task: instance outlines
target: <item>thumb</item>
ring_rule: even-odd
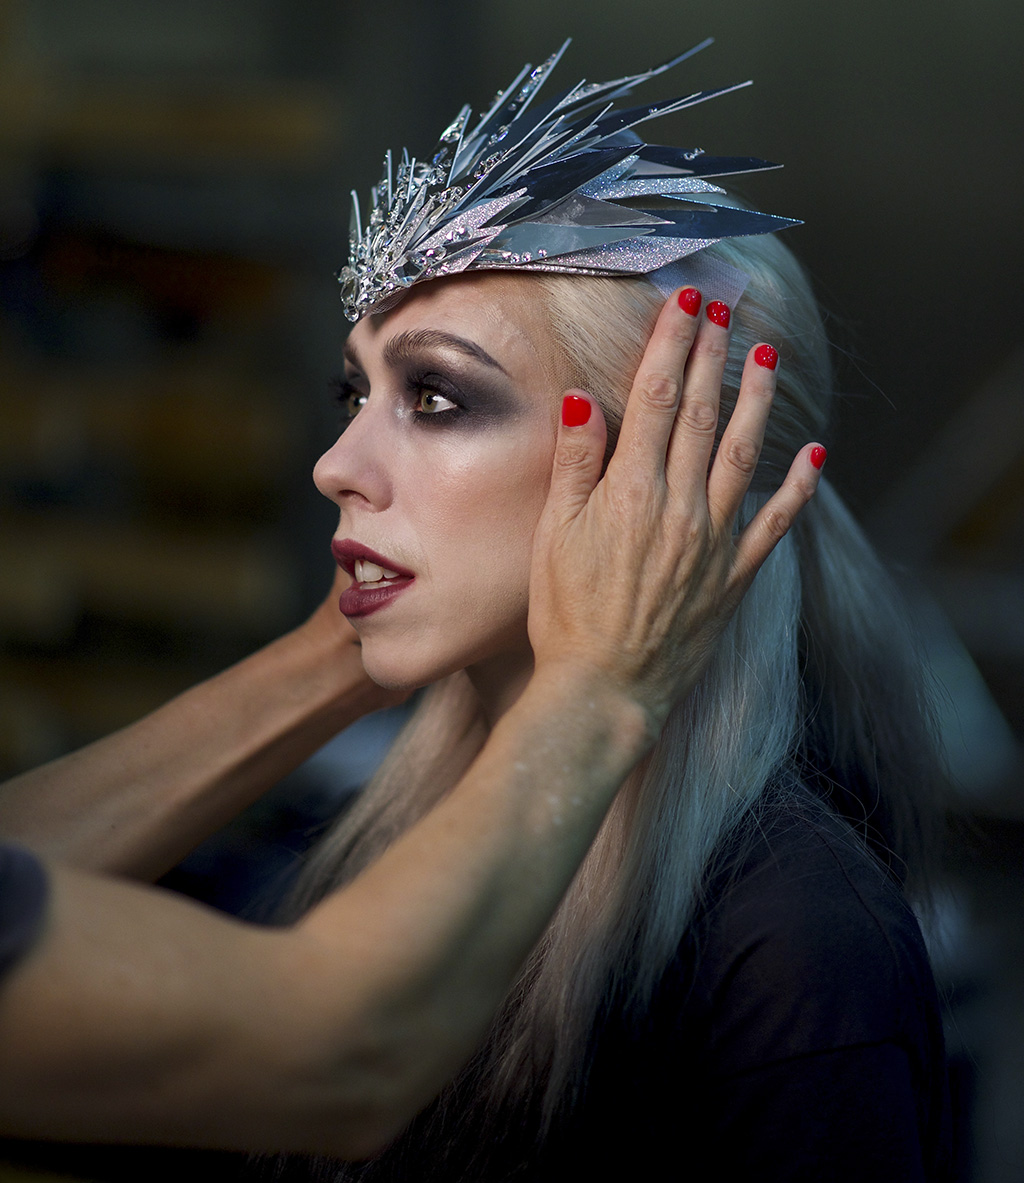
[[[606,439],[606,426],[602,411],[593,398],[581,390],[571,390],[563,396],[558,433],[554,452],[552,476],[546,511],[560,522],[565,524],[575,518],[587,502],[601,475]]]

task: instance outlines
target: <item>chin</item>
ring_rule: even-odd
[[[385,689],[398,692],[410,692],[436,683],[458,672],[466,671],[475,683],[478,675],[483,683],[499,689],[504,682],[518,682],[524,669],[532,669],[533,657],[526,630],[526,621],[524,613],[500,628],[474,628],[466,620],[456,645],[449,629],[423,627],[398,631],[369,629],[361,637],[361,654],[365,671],[372,680]]]
[[[362,645],[362,658],[365,671],[372,680],[386,690],[398,692],[410,692],[432,684],[464,667],[463,663],[456,661],[445,663],[425,657],[419,659],[407,650],[401,653],[384,652],[382,646],[369,645],[364,641]]]
[[[364,669],[371,680],[379,686],[386,690],[396,692],[411,692],[429,685],[438,680],[438,678],[428,676],[416,677],[405,671],[395,670],[388,666],[379,668],[364,659]]]

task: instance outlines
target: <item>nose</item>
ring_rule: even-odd
[[[370,509],[381,510],[390,503],[392,492],[390,468],[386,461],[388,450],[385,425],[377,413],[371,398],[363,407],[340,435],[334,445],[319,458],[313,470],[313,481],[320,493],[341,507],[353,504],[361,504]]]

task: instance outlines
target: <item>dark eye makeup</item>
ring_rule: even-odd
[[[411,373],[406,380],[406,404],[413,417],[417,420],[441,421],[447,423],[466,414],[466,409],[460,401],[460,392],[436,374],[417,375]],[[331,396],[339,409],[342,431],[353,420],[368,400],[370,394],[347,378],[338,376],[330,381]]]
[[[345,429],[366,402],[367,396],[343,376],[334,376],[329,381],[329,388],[331,399],[338,409],[341,430]]]
[[[407,395],[414,416],[426,426],[438,426],[451,423],[467,414],[473,407],[474,400],[471,393],[467,395],[462,388],[441,374],[433,371],[410,370],[405,377]]]
[[[430,429],[475,422],[483,423],[513,412],[515,408],[515,399],[493,387],[491,382],[456,380],[432,366],[428,368],[409,367],[401,376],[404,387],[404,405],[417,425]],[[355,418],[369,397],[366,380],[361,377],[336,377],[330,383],[333,399],[340,408],[341,431]]]

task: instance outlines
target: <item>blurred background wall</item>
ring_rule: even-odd
[[[422,153],[464,100],[480,106],[528,60],[538,62],[572,34],[561,80],[613,77],[645,68],[712,34],[717,44],[651,91],[660,95],[754,78],[755,87],[657,123],[657,139],[785,162],[783,171],[748,179],[743,190],[764,208],[806,219],[787,239],[805,261],[830,317],[843,401],[830,439],[829,473],[908,582],[927,621],[965,824],[951,854],[938,965],[950,998],[950,1039],[965,1116],[964,1158],[978,1183],[1024,1178],[1024,804],[1020,755],[1024,724],[1024,217],[1021,212],[1024,7],[1006,1],[840,4],[727,0],[710,10],[663,0],[564,0],[557,10],[536,0],[376,0],[0,0],[0,770],[12,773],[122,724],[302,618],[329,584],[332,512],[313,492],[307,473],[332,436],[327,380],[337,370],[345,327],[331,274],[344,261],[349,189],[376,181],[383,148],[405,144]],[[328,759],[305,778],[308,787],[337,776]],[[260,850],[255,821],[234,842]]]

